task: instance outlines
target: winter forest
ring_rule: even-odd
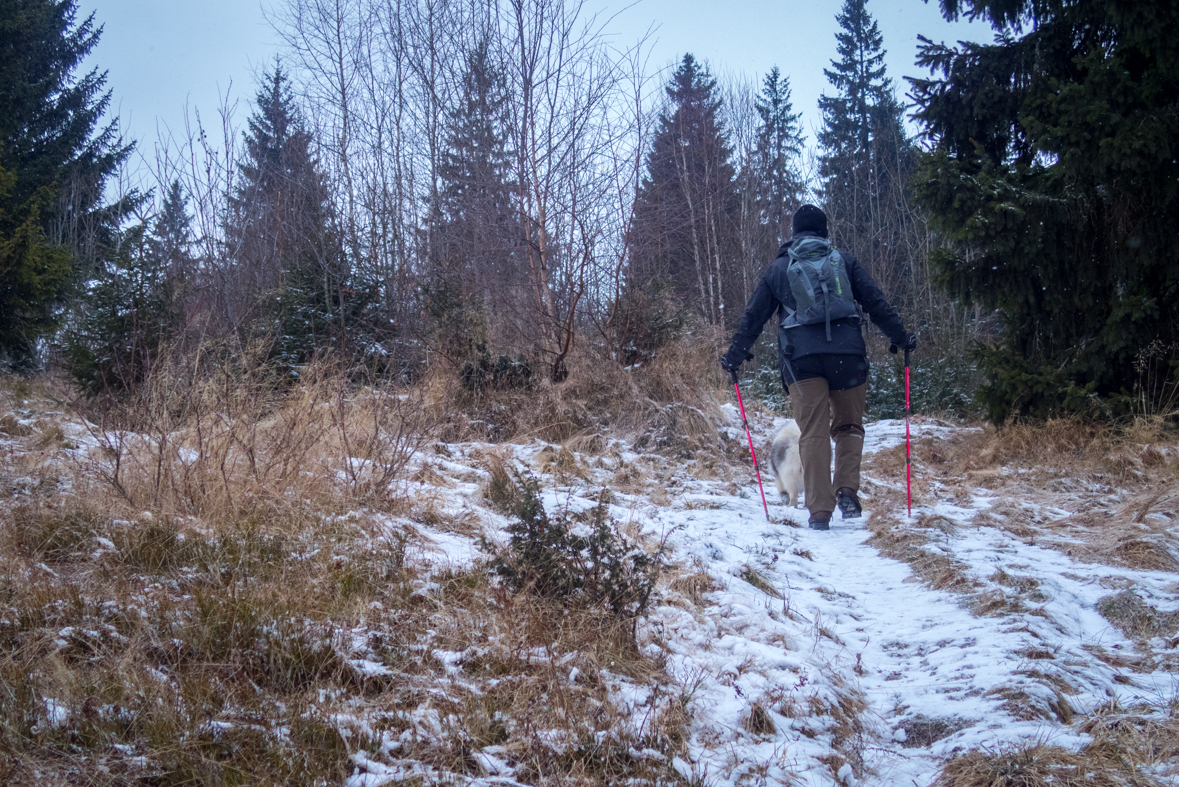
[[[1179,49],[1179,6],[1165,0],[939,0],[942,16],[989,22],[989,40],[944,44],[922,37],[918,77],[899,80],[884,68],[885,41],[868,0],[843,0],[821,70],[827,85],[816,107],[794,102],[789,72],[735,75],[699,51],[653,66],[646,39],[623,45],[581,0],[281,0],[268,16],[282,44],[241,111],[191,113],[185,132],[129,140],[112,109],[119,93],[94,54],[104,20],[70,0],[0,0],[0,784],[695,785],[1168,785],[1178,776],[1179,450]],[[909,371],[870,324],[864,527],[817,542],[776,494],[765,451],[793,411],[778,370],[777,331],[767,325],[739,376],[751,437],[718,360],[802,204],[825,210],[834,246],[852,252],[918,338]]]
[[[77,19],[72,3],[36,4],[10,12],[13,37],[56,45],[15,59],[6,67],[10,121],[4,136],[6,273],[0,343],[10,366],[60,365],[93,395],[134,389],[162,359],[201,346],[248,347],[294,370],[318,356],[411,380],[440,364],[466,369],[468,388],[562,382],[572,363],[636,366],[687,334],[714,341],[732,329],[798,205],[811,201],[828,211],[836,244],[855,253],[922,339],[920,407],[962,414],[981,410],[994,419],[1079,413],[1115,416],[1173,399],[1174,324],[1164,304],[1171,295],[1169,76],[1150,40],[1161,21],[1113,15],[1100,3],[1061,6],[1059,22],[1041,30],[1031,5],[947,3],[944,12],[988,17],[1003,38],[993,45],[924,45],[919,58],[930,77],[898,86],[883,69],[884,41],[865,2],[845,2],[825,75],[829,85],[817,109],[793,106],[789,75],[773,69],[754,84],[718,81],[703,60],[686,53],[671,73],[652,73],[641,42],[623,50],[608,42],[600,22],[577,3],[356,2],[289,2],[272,15],[285,47],[259,82],[245,127],[207,128],[211,115],[157,145],[148,185],[121,189],[119,174],[142,141],[120,138],[101,67],[77,71],[99,36],[98,18]],[[879,366],[874,406],[881,415],[898,413],[894,366]],[[1120,119],[1101,140],[1066,131],[1105,123],[1092,112]],[[815,146],[807,146],[800,120],[804,110],[822,119]],[[1102,82],[1125,59],[1126,90]],[[1073,53],[1114,46],[1091,66]],[[1032,56],[1046,46],[1055,53],[1049,66]],[[757,352],[772,376],[773,351]]]

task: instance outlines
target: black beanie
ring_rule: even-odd
[[[826,214],[818,207],[809,204],[801,206],[794,214],[792,221],[792,234],[808,231],[813,232],[825,238],[828,236],[828,226]]]

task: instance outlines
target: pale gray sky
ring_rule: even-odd
[[[157,121],[169,125],[178,135],[183,129],[185,103],[199,109],[204,117],[213,118],[223,96],[231,89],[234,96],[248,98],[254,94],[254,69],[267,65],[276,50],[277,40],[256,2],[233,0],[79,0],[79,19],[93,11],[96,20],[105,30],[88,64],[108,71],[108,86],[113,92],[112,110],[121,117],[127,134],[149,149],[156,136]]]
[[[225,93],[247,102],[255,93],[255,72],[272,62],[278,44],[257,0],[80,0],[80,16],[93,11],[105,30],[90,63],[109,71],[109,85],[114,95],[113,110],[120,115],[129,136],[138,140],[145,155],[152,150],[158,123],[181,135],[186,102],[212,120]],[[822,72],[835,55],[836,17],[843,0],[722,0],[643,0],[628,7],[624,0],[594,0],[609,12],[620,9],[610,28],[616,31],[619,45],[638,39],[649,27],[656,26],[650,64],[655,68],[677,61],[686,51],[709,63],[715,75],[744,74],[757,81],[775,64],[790,78],[796,112],[801,110],[807,132],[818,125],[817,98],[830,90]],[[936,40],[989,40],[993,33],[983,23],[945,23],[936,4],[914,0],[869,0],[868,9],[879,23],[887,53],[888,74],[906,91],[902,76],[920,74],[914,63],[918,33]]]

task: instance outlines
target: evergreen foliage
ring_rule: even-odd
[[[97,272],[76,309],[74,319],[66,332],[66,368],[82,388],[89,394],[116,393],[134,388],[145,379],[179,322],[173,307],[175,290],[150,249],[145,226],[138,223],[121,231],[116,254]]]
[[[503,229],[513,214],[505,124],[506,89],[503,76],[493,59],[488,42],[484,38],[468,56],[462,84],[462,94],[457,107],[447,118],[446,143],[439,166],[441,212],[452,236],[466,234],[469,247],[495,249],[505,242]]]
[[[235,260],[235,287],[227,288],[226,313],[241,330],[272,334],[276,358],[290,365],[305,364],[317,351],[330,348],[347,353],[364,340],[357,328],[361,317],[375,299],[375,289],[355,283],[333,224],[332,204],[328,187],[313,153],[314,139],[297,108],[286,74],[279,64],[267,75],[256,96],[256,110],[250,118],[245,139],[246,156],[240,166],[238,184],[230,200],[229,252]]]
[[[916,352],[911,357],[910,401],[913,413],[966,417],[975,413],[973,395],[979,384],[979,375],[975,364],[961,354]],[[870,364],[867,394],[866,414],[871,420],[903,418],[905,409],[905,380],[903,354],[898,353]]]
[[[132,150],[119,138],[115,123],[98,127],[111,99],[105,90],[106,74],[93,70],[79,77],[74,72],[97,43],[102,29],[96,29],[93,15],[78,23],[75,0],[6,0],[0,3],[0,152],[0,355],[19,367],[32,363],[36,340],[53,330],[73,285],[88,276],[93,265],[110,255],[118,225],[131,203],[100,204],[106,180]]]
[[[529,475],[518,475],[519,497],[514,508],[514,521],[506,527],[510,535],[508,549],[496,553],[491,566],[513,592],[530,591],[545,597],[601,607],[620,619],[633,622],[646,613],[661,574],[666,570],[665,545],[651,555],[628,540],[609,517],[605,489],[597,506],[589,512],[589,521],[582,527],[566,512],[550,517],[540,499],[538,481]]]
[[[528,359],[522,356],[513,357],[501,354],[493,361],[485,342],[474,342],[472,349],[472,358],[462,364],[460,375],[460,380],[464,389],[472,394],[479,395],[490,391],[523,390],[531,388],[534,382],[532,369]]]
[[[157,264],[167,271],[171,279],[182,286],[191,276],[196,263],[192,250],[194,242],[191,226],[192,217],[188,213],[188,200],[178,180],[174,180],[169,187],[162,206],[155,223],[153,233],[149,241],[150,253]]]
[[[799,113],[794,113],[788,77],[782,75],[776,65],[764,78],[761,91],[754,100],[759,120],[754,159],[758,172],[757,182],[759,186],[756,201],[761,220],[766,228],[770,245],[776,247],[779,239],[790,238],[790,218],[802,203],[806,186],[799,169],[799,161],[803,153],[804,141]]]
[[[823,175],[828,178],[840,177],[839,165],[857,164],[871,153],[871,144],[878,108],[885,106],[892,94],[891,80],[886,77],[882,34],[866,8],[866,0],[846,0],[836,19],[842,30],[836,34],[838,60],[832,60],[832,69],[824,69],[824,74],[837,93],[833,96],[821,96],[819,105],[825,121],[819,139],[825,151],[823,158]],[[832,183],[837,187],[846,184]]]
[[[518,312],[525,284],[519,271],[516,247],[520,235],[513,203],[505,118],[506,90],[503,75],[492,55],[488,41],[483,38],[467,56],[459,102],[446,118],[445,143],[438,168],[439,186],[439,215],[435,217],[429,264],[424,287],[435,328],[432,345],[452,359],[470,355],[472,335],[494,342],[510,342],[514,335],[511,317]],[[494,311],[487,308],[494,301]]]
[[[196,262],[191,255],[191,218],[187,212],[187,200],[178,181],[173,181],[153,225],[143,220],[120,230],[113,255],[98,268],[76,307],[72,323],[66,333],[66,367],[79,385],[91,395],[132,390],[144,381],[184,325],[184,291],[194,272]]]
[[[720,118],[721,102],[714,77],[690,54],[685,55],[665,90],[670,103],[660,118],[646,162],[646,174],[639,190],[629,230],[631,289],[657,289],[667,285],[678,302],[693,304],[696,312],[711,322],[720,324],[727,316],[723,310],[730,302],[739,305],[731,319],[737,319],[744,294],[739,287],[737,245],[733,242],[732,217],[737,214],[735,179],[731,145]]]
[[[846,0],[837,18],[841,31],[836,35],[838,58],[824,72],[835,94],[819,98],[824,122],[819,134],[820,164],[824,202],[835,243],[855,254],[893,302],[902,302],[911,287],[913,258],[918,252],[913,241],[925,231],[908,209],[906,185],[915,164],[915,148],[904,131],[903,110],[884,66],[883,36],[866,8],[866,0]]]
[[[52,330],[57,324],[56,308],[60,305],[72,282],[71,255],[68,247],[50,243],[46,237],[42,216],[42,206],[47,201],[50,189],[46,187],[35,196],[19,205],[12,197],[16,187],[16,173],[0,167],[0,358],[7,357],[15,367],[26,367],[32,363],[36,338]]]
[[[683,335],[689,322],[691,313],[681,301],[677,301],[671,292],[670,285],[664,282],[654,284],[647,288],[633,288],[627,292],[625,303],[614,304],[614,309],[625,309],[624,318],[615,330],[615,346],[616,360],[627,367],[653,360],[661,349]]]
[[[913,82],[918,114],[934,147],[924,158],[915,186],[935,225],[953,245],[934,259],[941,280],[955,298],[1001,312],[1004,332],[999,344],[978,349],[988,380],[980,395],[992,420],[1016,416],[1042,418],[1068,413],[1113,414],[1131,404],[1150,411],[1174,395],[1179,341],[1179,317],[1174,307],[1179,293],[1179,149],[1179,51],[1173,42],[1179,26],[1179,6],[1165,0],[1131,3],[1103,0],[1041,3],[1028,0],[944,0],[947,17],[963,14],[988,18],[1000,33],[994,43],[948,46],[925,40],[919,59],[934,76]]]

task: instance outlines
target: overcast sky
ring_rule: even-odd
[[[161,124],[182,135],[185,104],[213,119],[224,95],[247,102],[255,92],[255,74],[272,63],[279,44],[258,1],[239,0],[79,0],[80,16],[93,11],[105,31],[90,63],[108,71],[114,111],[120,116],[128,136],[139,141],[141,152],[149,154]],[[836,53],[836,17],[843,0],[642,0],[630,6],[619,0],[595,0],[616,16],[610,25],[620,45],[636,40],[654,26],[651,66],[662,67],[679,60],[686,51],[707,62],[717,76],[742,74],[758,81],[775,64],[790,78],[795,110],[801,112],[808,133],[818,125],[817,98],[830,89],[822,73]],[[887,74],[905,91],[904,76],[922,75],[914,64],[919,33],[935,40],[990,40],[992,33],[984,23],[945,23],[936,4],[913,0],[869,0],[867,9],[878,22],[885,41]]]

